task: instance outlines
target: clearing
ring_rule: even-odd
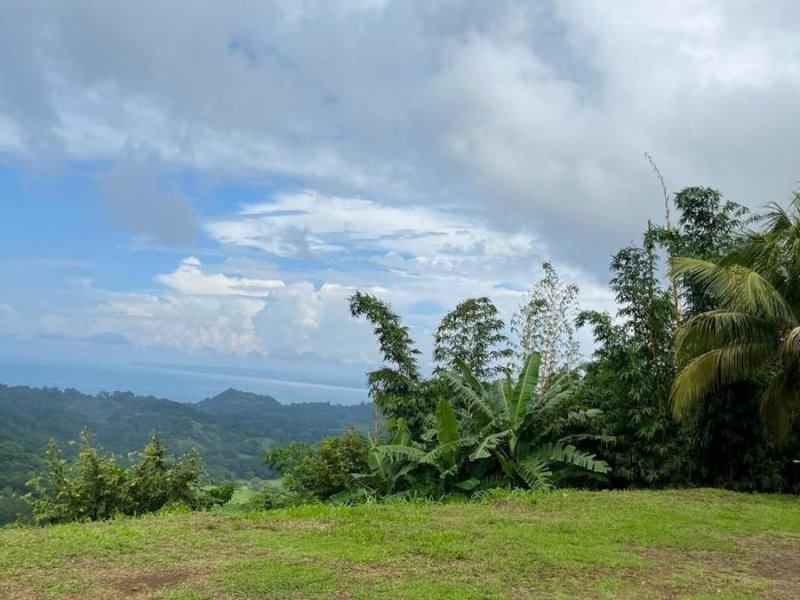
[[[690,598],[695,599],[800,598],[800,501],[797,497],[737,494],[715,490],[618,492],[557,491],[550,494],[516,493],[474,503],[369,505],[353,507],[310,506],[271,512],[230,514],[216,513],[170,514],[102,523],[0,529],[0,598],[148,598],[179,600],[242,598],[336,598],[340,599],[419,598]]]

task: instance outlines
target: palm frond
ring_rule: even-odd
[[[767,279],[756,271],[741,264],[721,265],[701,259],[685,257],[674,257],[671,261],[671,271],[674,276],[683,276],[702,287],[708,293],[718,300],[724,308],[745,312],[776,321],[781,324],[797,324],[797,318],[791,307],[783,297]]]
[[[380,457],[391,461],[401,459],[411,460],[415,462],[422,462],[422,460],[426,454],[423,450],[409,446],[401,445],[394,445],[388,444],[386,445],[377,446],[374,450]]]
[[[455,395],[463,396],[466,400],[468,405],[472,405],[482,413],[488,420],[494,420],[495,416],[495,412],[493,408],[487,401],[486,395],[474,389],[453,373],[448,372],[444,372],[443,375]]]
[[[786,365],[790,364],[793,361],[800,361],[800,326],[790,329],[785,335],[780,350],[781,361]]]
[[[697,356],[715,348],[728,344],[747,341],[751,342],[776,343],[777,339],[775,324],[767,319],[755,316],[744,312],[723,309],[710,311],[696,315],[688,319],[678,331],[676,337],[676,360],[680,365]]]
[[[470,447],[476,444],[477,440],[473,437],[465,437],[447,443],[441,444],[423,455],[419,458],[419,462],[439,467],[442,459],[447,457],[449,464],[455,462],[455,456],[458,450],[465,447]]]
[[[684,419],[690,415],[692,408],[710,392],[720,386],[744,380],[771,358],[771,345],[763,343],[749,343],[748,342],[728,345],[708,351],[690,360],[676,377],[670,394],[673,414],[679,419]]]
[[[771,432],[776,443],[780,446],[786,442],[793,417],[800,402],[800,390],[796,381],[792,382],[788,373],[784,371],[776,376],[761,396],[760,409],[762,418]]]

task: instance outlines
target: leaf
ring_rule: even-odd
[[[533,397],[535,393],[538,382],[539,370],[541,362],[541,356],[538,352],[534,352],[528,358],[518,381],[512,393],[509,415],[509,426],[516,434],[522,426],[530,410]]]
[[[547,466],[547,462],[535,456],[529,456],[522,460],[513,463],[513,468],[517,475],[527,484],[530,489],[541,490],[549,489],[552,485],[551,479],[552,473]]]
[[[483,394],[477,391],[465,383],[454,374],[449,372],[444,372],[442,375],[449,384],[455,395],[461,395],[467,400],[466,404],[474,406],[489,420],[495,419],[495,412],[487,402]]]
[[[481,481],[475,477],[456,483],[454,486],[465,491],[469,492],[473,490],[481,484]]]
[[[411,445],[412,437],[405,418],[401,417],[397,419],[395,426],[395,434],[391,442],[392,445],[406,446]]]
[[[456,357],[455,362],[457,366],[458,366],[467,385],[477,391],[482,389],[482,385],[478,380],[473,374],[468,364],[461,359]]]
[[[470,461],[474,461],[491,457],[492,456],[492,452],[501,442],[511,434],[511,430],[506,430],[501,432],[489,435],[483,438],[474,451],[469,456]]]
[[[597,459],[595,455],[578,450],[574,445],[564,445],[555,443],[540,447],[528,455],[547,462],[560,462],[582,468],[592,472],[605,473],[610,472],[610,468],[604,460]]]
[[[437,439],[440,444],[448,444],[458,440],[458,424],[456,416],[450,403],[443,399],[440,399],[437,405],[436,414],[438,429]]]

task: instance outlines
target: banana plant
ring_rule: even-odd
[[[586,421],[598,415],[598,411],[566,410],[566,402],[571,397],[568,380],[564,376],[554,377],[545,391],[537,393],[541,356],[533,352],[528,358],[518,379],[514,382],[507,378],[485,384],[476,379],[467,365],[461,363],[462,377],[452,373],[445,374],[456,397],[460,399],[472,429],[470,436],[478,441],[469,457],[472,461],[495,459],[507,476],[532,488],[547,488],[553,485],[555,468],[567,466],[591,473],[602,474],[609,472],[608,464],[591,454],[581,451],[573,443],[573,435],[559,436],[566,422]]]

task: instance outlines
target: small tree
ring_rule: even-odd
[[[359,486],[355,475],[369,471],[367,459],[370,448],[369,439],[364,435],[357,433],[351,427],[342,436],[329,436],[314,445],[293,443],[288,446],[271,450],[265,454],[265,462],[280,472],[284,479],[286,488],[302,497],[309,497],[319,500],[326,500],[336,494],[345,494],[354,490]]]
[[[384,416],[391,430],[398,418],[404,418],[414,431],[421,426],[423,418],[429,411],[430,400],[421,385],[417,359],[419,352],[409,334],[408,327],[402,324],[399,316],[394,312],[389,304],[372,295],[356,292],[350,299],[350,311],[354,318],[366,318],[373,326],[384,361],[384,366],[367,374],[369,393],[375,406]],[[376,414],[376,437],[378,419]]]
[[[558,369],[564,368],[568,370],[575,367],[579,356],[579,348],[575,336],[575,321],[578,310],[577,295],[579,290],[576,286],[562,282],[552,264],[546,261],[542,266],[544,271],[544,277],[534,285],[513,317],[511,322],[512,330],[519,338],[515,360],[517,368],[521,368],[528,356],[535,352],[541,356],[540,372],[538,385],[543,389],[547,387],[552,376]]]
[[[488,297],[469,298],[457,305],[455,309],[446,314],[434,334],[434,347],[433,358],[439,370],[452,371],[457,370],[459,360],[469,366],[474,376],[483,381],[492,380],[502,375],[507,371],[509,359],[513,356],[513,351],[504,332],[505,324],[499,316],[498,310]]]
[[[93,446],[90,434],[85,430],[80,433],[80,447],[77,460],[72,464],[65,458],[53,439],[49,440],[44,459],[49,470],[46,475],[35,478],[28,483],[34,489],[32,505],[34,517],[38,522],[50,522],[100,520],[108,519],[125,512],[127,483],[124,470],[113,456],[102,457]]]

